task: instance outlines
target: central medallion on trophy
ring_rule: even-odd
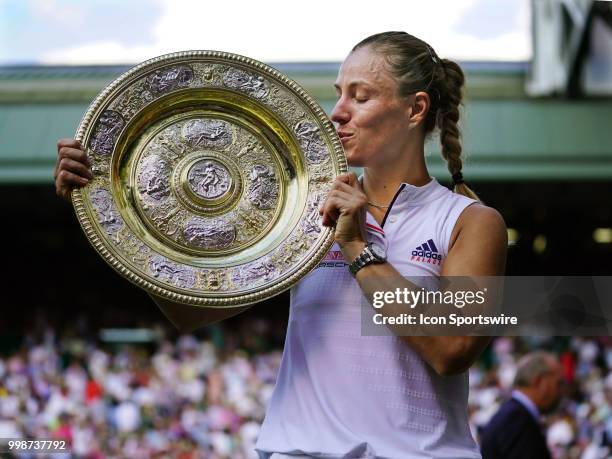
[[[238,166],[233,158],[226,152],[200,150],[189,154],[179,161],[173,175],[173,187],[180,201],[186,206],[202,216],[225,213],[236,203],[242,193],[243,179]]]
[[[216,161],[207,159],[198,161],[188,170],[187,179],[191,191],[196,194],[201,198],[211,200],[219,198],[226,194],[232,185],[232,180],[228,169],[223,165]]]

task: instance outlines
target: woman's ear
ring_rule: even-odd
[[[421,91],[416,93],[409,96],[409,104],[411,109],[408,115],[409,117],[409,127],[415,127],[425,123],[425,120],[430,107],[430,99],[428,93]]]

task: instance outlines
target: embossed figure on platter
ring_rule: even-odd
[[[278,184],[276,183],[274,171],[271,166],[261,165],[255,165],[250,171],[248,177],[251,183],[248,193],[248,198],[250,202],[260,209],[268,209],[273,207],[275,202],[278,197]]]
[[[311,162],[317,164],[328,158],[328,152],[324,143],[320,135],[319,128],[311,122],[307,121],[301,121],[296,125],[295,130],[296,134],[301,144],[305,150],[305,157]]]
[[[175,160],[185,155],[189,147],[181,141],[180,132],[179,128],[174,125],[167,128],[159,134],[156,141],[151,146],[151,148],[158,149],[162,149],[168,155],[170,159]]]
[[[250,209],[238,208],[237,212],[237,216],[240,222],[240,235],[246,238],[249,238],[257,236],[268,221],[262,212],[254,212]]]
[[[168,197],[170,193],[169,180],[170,169],[167,161],[156,155],[152,155],[147,157],[143,160],[138,178],[138,185],[140,193],[159,202]]]
[[[94,208],[98,215],[98,221],[110,236],[115,233],[123,226],[123,220],[115,208],[113,203],[111,194],[107,189],[99,188],[90,192],[90,198]]]
[[[283,267],[291,266],[298,262],[300,258],[303,254],[308,249],[308,245],[305,238],[292,238],[289,242],[280,253],[279,262]]]
[[[253,284],[264,282],[272,278],[277,271],[277,267],[272,263],[270,259],[266,258],[265,259],[243,266],[234,270],[232,281],[236,284],[244,286],[252,283]]]
[[[306,217],[302,221],[302,227],[304,231],[307,235],[319,234],[321,231],[321,217],[318,210],[319,206],[319,202],[323,201],[317,197],[314,201],[308,204],[307,212]]]
[[[232,181],[228,170],[221,164],[215,161],[209,160],[204,160],[196,163],[190,170],[188,176],[188,180],[192,191],[201,197],[207,199],[215,199],[225,194],[231,186]]]
[[[146,78],[146,88],[152,92],[155,95],[171,91],[183,87],[188,87],[193,78],[193,70],[189,67],[185,65],[174,67],[157,71]]]
[[[186,223],[183,233],[186,242],[194,247],[210,249],[221,249],[230,245],[234,240],[236,236],[236,230],[234,226],[222,220],[215,220],[209,221],[199,218],[195,218]]]
[[[164,234],[175,240],[178,235],[180,226],[184,212],[180,207],[176,206],[176,202],[173,200],[168,200],[164,205],[158,206],[153,206],[150,211],[151,220],[158,229]]]
[[[257,98],[264,98],[268,93],[268,89],[264,79],[261,75],[253,75],[239,69],[231,68],[224,73],[223,80],[226,86],[242,90]]]
[[[126,254],[130,259],[134,263],[141,268],[145,266],[147,262],[150,252],[150,248],[144,244],[132,234],[128,234],[123,241],[123,248]]]
[[[120,114],[110,110],[106,110],[101,116],[95,130],[90,142],[90,148],[95,152],[102,155],[110,155],[114,147],[114,144],[120,132],[124,125],[124,121]]]
[[[153,95],[150,91],[144,90],[143,85],[138,85],[138,87],[131,88],[117,100],[113,108],[117,111],[122,114],[125,119],[128,120],[147,103],[153,100]]]
[[[181,266],[171,262],[161,255],[157,255],[152,257],[149,263],[149,268],[153,275],[161,280],[163,280],[184,288],[191,288],[195,285],[196,277],[195,272],[191,267]]]
[[[240,150],[236,155],[239,159],[246,155],[254,157],[260,153],[261,149],[259,143],[254,139],[250,139]]]
[[[230,143],[231,139],[228,124],[220,120],[200,119],[196,119],[188,122],[183,126],[183,136],[188,143],[193,147],[212,146],[224,146]]]

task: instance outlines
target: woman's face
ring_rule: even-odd
[[[338,99],[330,118],[335,123],[350,166],[370,167],[400,158],[409,138],[408,120],[412,110],[408,97],[399,98],[397,83],[387,68],[383,57],[366,46],[351,53],[342,64],[335,85]]]

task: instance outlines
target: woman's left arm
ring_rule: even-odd
[[[442,267],[441,277],[460,276],[464,277],[491,276],[499,276],[504,275],[507,245],[507,231],[502,217],[496,210],[479,204],[472,204],[463,211],[454,228],[448,255]],[[367,198],[361,189],[354,174],[345,174],[337,179],[334,186],[321,210],[324,224],[336,224],[335,236],[346,260],[354,260],[365,247],[364,215]],[[401,336],[402,340],[411,347],[441,375],[447,375],[461,373],[470,367],[490,341],[490,337],[468,336]],[[394,290],[397,286],[397,279],[401,276],[390,263],[368,264],[357,273],[356,278],[366,297],[371,297],[375,290]]]
[[[455,226],[448,255],[441,268],[441,277],[476,277],[503,276],[505,271],[507,244],[507,231],[503,218],[496,210],[480,204],[472,204],[463,211]],[[418,351],[434,368],[440,375],[457,374],[468,369],[490,342],[491,337],[485,336],[427,336],[417,337],[407,336],[402,339]]]

